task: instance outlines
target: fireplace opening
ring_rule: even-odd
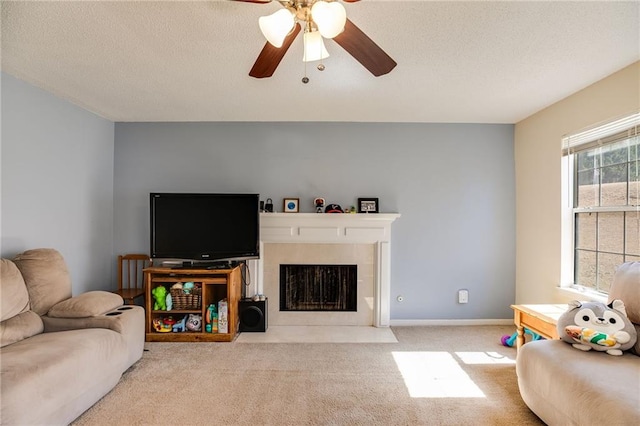
[[[357,265],[302,265],[280,264],[280,311],[334,311],[357,312]]]

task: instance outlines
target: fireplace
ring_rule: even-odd
[[[372,326],[374,319],[374,249],[372,245],[362,244],[349,245],[343,244],[301,244],[269,243],[264,245],[261,255],[264,262],[263,276],[264,294],[274,302],[268,305],[269,324],[275,326],[293,325],[298,326]],[[342,272],[353,279],[351,297],[355,296],[355,306],[350,306],[348,310],[329,309],[329,299],[338,299],[330,294],[326,306],[322,309],[318,306],[320,294],[316,279],[308,276],[317,274],[331,275],[328,268],[323,271],[315,269],[319,266],[327,267],[333,265],[347,265],[352,273]],[[306,307],[286,310],[280,309],[280,301],[283,296],[281,286],[282,280],[287,278],[282,275],[287,272],[283,265],[296,265],[296,271],[289,271],[293,274],[298,275],[299,287],[306,287],[299,296],[306,299]],[[325,286],[322,292],[335,290],[335,283]],[[300,279],[301,274],[307,275]]]
[[[390,324],[391,234],[391,223],[401,216],[395,213],[362,214],[264,213],[260,217],[260,259],[249,262],[251,281],[246,294],[262,293],[275,302],[269,304],[269,325],[366,325],[386,328]],[[280,311],[280,266],[289,264],[316,265],[357,265],[357,311]]]
[[[280,264],[280,311],[330,311],[353,312],[357,311],[357,265],[316,265]]]

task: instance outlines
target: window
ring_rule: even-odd
[[[563,139],[564,153],[568,160],[568,166],[573,234],[573,286],[607,294],[617,266],[628,261],[640,261],[640,113]]]

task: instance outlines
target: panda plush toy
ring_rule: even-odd
[[[565,342],[570,343],[573,347],[583,351],[593,350],[606,352],[611,355],[622,355],[623,351],[633,347],[637,339],[637,333],[633,325],[626,315],[624,304],[621,300],[614,300],[610,305],[599,302],[585,302],[573,301],[569,303],[569,309],[559,317],[557,325],[558,334]]]

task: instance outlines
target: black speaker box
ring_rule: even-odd
[[[267,300],[261,301],[254,301],[250,299],[244,299],[239,301],[238,310],[239,308],[239,332],[265,332],[267,328]]]

